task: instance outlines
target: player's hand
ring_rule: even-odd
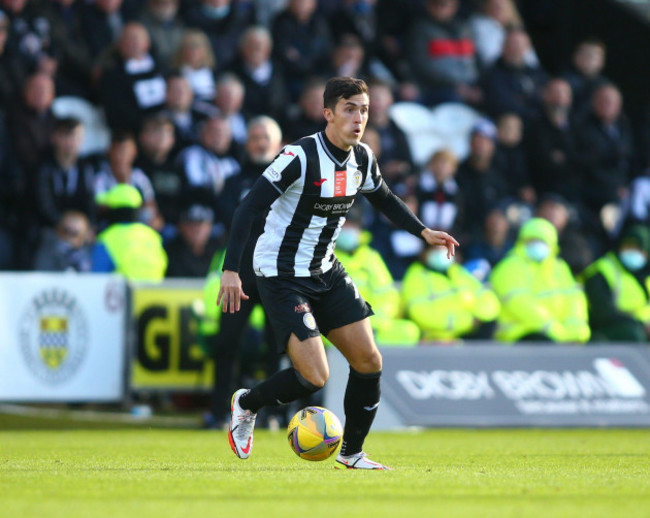
[[[437,231],[427,228],[422,231],[421,235],[429,245],[444,245],[447,249],[447,256],[450,260],[455,254],[455,247],[459,245],[458,241],[446,232],[442,231]]]
[[[233,313],[240,310],[241,304],[241,300],[247,300],[250,298],[243,292],[241,280],[238,273],[234,271],[225,270],[221,278],[220,288],[217,300],[217,305],[222,305],[222,311]]]

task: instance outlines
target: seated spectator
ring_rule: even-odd
[[[95,179],[95,190],[96,196],[111,190],[116,184],[126,184],[135,187],[140,194],[143,207],[138,213],[143,222],[158,230],[162,229],[163,223],[160,214],[151,182],[142,170],[133,167],[134,162],[137,155],[137,146],[133,135],[128,132],[115,133],[112,136],[112,140],[108,152],[108,160],[101,163]]]
[[[482,82],[485,98],[485,109],[493,118],[497,118],[504,113],[509,112],[515,113],[520,116],[526,126],[540,116],[542,89],[547,79],[546,75],[539,65],[531,65],[527,63],[526,58],[531,49],[530,37],[520,25],[508,29],[504,43],[501,56],[485,73]]]
[[[436,104],[446,102],[463,102],[475,105],[481,104],[483,96],[481,89],[477,85],[479,74],[475,47],[469,24],[458,15],[459,0],[425,0],[426,14],[415,21],[409,32],[409,49],[408,56],[412,74],[417,81],[421,91],[423,100],[426,104]]]
[[[371,75],[367,67],[366,56],[365,50],[359,38],[352,34],[345,34],[336,43],[333,49],[326,75],[332,77],[336,76],[357,77],[368,81]]]
[[[83,33],[84,39],[93,59],[100,57],[105,51],[109,47],[119,38],[123,28],[127,21],[126,16],[122,13],[123,0],[97,0],[93,2],[84,2],[81,15]]]
[[[153,51],[164,69],[172,63],[174,54],[181,43],[186,28],[178,15],[179,7],[179,0],[146,0],[141,14],[139,20],[147,30],[151,39]]]
[[[289,111],[283,129],[287,142],[293,142],[306,135],[310,135],[323,130],[325,123],[323,112],[323,95],[325,88],[325,81],[320,78],[312,78],[307,80],[301,93],[295,110]]]
[[[11,27],[11,22],[6,13],[0,10],[0,109],[6,109],[14,102],[20,99],[21,91],[29,70],[28,66],[20,60],[16,53],[11,51],[8,45],[8,38]]]
[[[117,43],[115,55],[102,73],[100,84],[100,99],[105,111],[108,124],[112,130],[123,130],[138,131],[144,116],[160,109],[165,101],[165,82],[158,64],[150,52],[150,38],[144,26],[138,23],[132,22],[124,26]]]
[[[213,52],[208,38],[201,30],[195,29],[186,30],[172,62],[173,69],[179,71],[182,76],[188,80],[192,90],[194,99],[200,101],[213,102],[216,96],[216,64]]]
[[[252,115],[267,115],[277,119],[283,117],[287,102],[286,85],[280,68],[276,62],[271,56],[273,43],[270,31],[264,27],[258,26],[252,26],[247,29],[242,36],[239,47],[239,54],[231,70],[243,81],[245,93],[242,109],[244,113]]]
[[[490,338],[500,307],[497,297],[461,265],[449,258],[445,247],[429,246],[423,251],[418,260],[409,267],[402,282],[402,297],[407,316],[419,325],[425,340],[449,341],[464,338]]]
[[[336,241],[336,256],[343,266],[354,283],[362,297],[371,304],[376,317],[370,320],[378,344],[389,346],[416,346],[420,338],[420,330],[414,322],[401,318],[400,295],[394,284],[393,278],[380,254],[370,246],[372,235],[366,231],[362,231],[361,220],[361,214],[356,210],[350,212],[344,224]]]
[[[405,134],[390,117],[389,111],[394,102],[394,98],[391,88],[386,82],[373,81],[368,85],[370,102],[367,128],[373,128],[380,134],[382,159],[379,165],[383,176],[391,186],[404,180],[414,173],[414,165],[408,141]]]
[[[139,191],[133,186],[121,183],[98,195],[97,202],[100,207],[100,212],[106,220],[107,226],[98,236],[92,251],[92,272],[117,272],[131,281],[159,281],[163,279],[167,266],[167,257],[160,234],[147,225],[137,222],[138,217],[137,212],[142,208],[142,198]]]
[[[209,38],[218,68],[218,72],[228,69],[232,64],[236,55],[237,45],[246,27],[254,22],[254,12],[247,3],[236,0],[201,0],[193,2],[186,14],[187,26],[196,28],[204,32]]]
[[[573,113],[579,117],[584,116],[589,113],[594,92],[599,86],[610,82],[602,73],[605,65],[606,55],[606,45],[601,41],[590,37],[579,42],[572,55],[572,66],[563,76],[570,86],[573,94]]]
[[[626,220],[645,224],[650,226],[650,170],[646,170],[644,175],[634,179],[630,185],[629,193],[623,201],[622,206],[622,221]]]
[[[55,97],[54,83],[50,75],[42,73],[36,73],[28,78],[23,88],[23,97],[21,101],[13,104],[8,112],[8,122],[13,138],[14,152],[19,163],[31,180],[50,148],[55,122],[55,117],[52,111],[52,103]]]
[[[91,262],[90,243],[91,231],[89,221],[85,214],[71,210],[63,213],[55,229],[48,229],[44,233],[34,261],[34,270],[38,271],[59,272],[66,271],[87,272],[91,271]]]
[[[249,114],[242,113],[246,91],[243,83],[235,74],[229,73],[225,73],[219,77],[217,84],[217,95],[215,102],[219,114],[227,118],[229,123],[233,141],[239,146],[243,146],[247,138],[246,129],[246,118]]]
[[[504,258],[514,245],[514,241],[511,236],[511,225],[502,207],[494,207],[488,211],[484,223],[484,230],[482,235],[475,238],[462,247],[462,254],[466,262],[482,259],[487,260],[490,266],[493,267]]]
[[[627,187],[633,173],[633,165],[636,157],[633,136],[628,120],[622,110],[623,99],[619,89],[612,84],[605,84],[596,88],[592,100],[592,109],[588,117],[577,127],[576,136],[578,153],[583,175],[582,193],[585,205],[597,218],[603,206],[609,203],[619,203],[627,195]]]
[[[551,223],[541,218],[532,218],[521,227],[514,249],[494,267],[490,276],[490,284],[501,302],[502,307],[494,338],[506,342],[547,341],[560,342],[585,343],[590,337],[586,299],[565,261],[558,257],[559,250],[557,232]]]
[[[545,219],[552,223],[558,233],[559,257],[565,260],[575,277],[579,274],[593,261],[595,244],[589,241],[589,229],[585,228],[580,225],[579,215],[576,209],[560,196],[550,194],[544,196],[539,202],[536,208],[536,217]]]
[[[496,170],[493,162],[497,135],[496,126],[488,119],[481,119],[472,130],[470,140],[470,155],[460,164],[457,176],[457,181],[463,196],[464,234],[468,237],[480,235],[483,230],[482,223],[485,219],[490,208],[496,205],[506,197],[508,192],[508,187],[500,171]]]
[[[455,179],[458,163],[456,156],[449,150],[443,149],[434,153],[419,176],[419,181],[415,191],[418,201],[420,219],[427,227],[442,230],[455,234],[457,229],[461,228],[462,222],[462,194]]]
[[[70,210],[80,211],[91,223],[95,221],[94,187],[95,175],[92,164],[79,158],[79,153],[84,137],[84,127],[78,119],[72,118],[63,118],[56,121],[52,139],[53,149],[51,154],[39,169],[36,178],[35,194],[41,225],[53,228],[60,222],[64,212]]]
[[[308,78],[321,75],[328,62],[332,47],[332,39],[326,19],[317,12],[317,0],[289,0],[287,8],[276,16],[272,29],[275,53],[284,72],[291,100],[295,101],[299,96],[305,82]]]
[[[198,125],[208,117],[210,110],[205,108],[202,103],[194,103],[194,95],[191,86],[186,78],[179,74],[172,74],[167,78],[166,85],[166,97],[164,107],[162,111],[171,121],[174,127],[175,141],[175,145],[172,152],[175,156],[181,150],[198,142]]]
[[[552,78],[545,85],[542,95],[542,113],[540,118],[529,126],[527,131],[526,148],[531,180],[538,198],[546,194],[559,194],[573,204],[581,200],[581,181],[577,147],[575,120],[571,117],[572,93],[569,85],[564,79]]]
[[[650,231],[647,226],[636,224],[623,229],[616,250],[610,251],[587,268],[582,276],[589,303],[589,318],[593,341],[649,342],[650,336],[650,269],[647,264],[650,253]]]
[[[534,204],[536,200],[536,194],[529,177],[526,149],[523,143],[523,122],[517,114],[511,113],[503,113],[497,121],[497,143],[494,158],[495,169],[501,171],[509,189],[509,195],[529,204]]]
[[[181,211],[180,218],[177,226],[178,230],[178,235],[165,245],[168,261],[166,277],[196,277],[205,278],[209,272],[213,257],[221,245],[218,239],[211,236],[212,225],[214,221],[214,213],[210,207],[197,204],[192,204]]]
[[[216,219],[221,222],[223,218],[219,206],[219,198],[223,190],[225,181],[230,177],[240,173],[241,167],[238,160],[231,154],[232,142],[232,137],[228,120],[221,116],[215,116],[206,120],[200,127],[199,144],[187,148],[181,152],[177,159],[177,164],[181,168],[184,187],[184,195],[192,197],[196,202],[209,206],[215,213]]]
[[[160,113],[147,117],[144,121],[138,137],[139,152],[134,163],[134,169],[143,171],[151,183],[156,201],[165,224],[172,225],[178,223],[180,197],[182,192],[183,180],[176,166],[172,152],[175,142],[174,127],[171,121],[165,114]]]

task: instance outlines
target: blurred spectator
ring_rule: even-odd
[[[210,207],[198,204],[192,204],[181,211],[177,227],[179,234],[164,246],[168,257],[166,277],[198,277],[205,278],[209,272],[213,257],[220,245],[219,241],[211,236],[212,224],[214,220],[214,212]]]
[[[9,18],[4,11],[0,11],[0,109],[6,108],[19,99],[21,90],[28,71],[24,63],[21,62],[17,55],[8,48],[8,38],[11,28],[11,24]]]
[[[43,162],[38,171],[36,178],[35,194],[41,224],[47,227],[54,228],[60,221],[64,212],[71,210],[80,212],[92,223],[95,219],[94,186],[94,170],[92,164],[86,160],[80,160],[79,153],[84,137],[84,127],[78,119],[72,118],[63,118],[56,121],[52,140],[53,147],[51,155]]]
[[[34,270],[38,271],[59,272],[65,271],[90,272],[92,265],[91,261],[90,242],[91,232],[88,219],[85,214],[73,210],[63,212],[56,228],[48,229],[44,232],[40,245],[36,253],[34,264]]]
[[[275,53],[284,72],[291,99],[298,99],[305,81],[312,76],[321,75],[328,62],[332,47],[332,41],[327,21],[317,11],[317,0],[289,0],[287,8],[276,16],[272,29]]]
[[[153,50],[158,60],[164,67],[168,67],[172,62],[173,57],[182,40],[185,29],[183,22],[178,18],[179,0],[147,0],[139,20],[148,31],[152,44]]]
[[[160,234],[147,225],[137,222],[137,213],[142,205],[142,197],[135,187],[125,184],[118,184],[97,196],[97,204],[104,210],[100,212],[106,220],[107,226],[98,236],[92,251],[92,272],[115,272],[123,275],[130,281],[159,281],[163,279],[167,266],[167,259]]]
[[[484,223],[484,229],[482,235],[471,240],[465,245],[464,244],[462,253],[464,258],[467,262],[474,260],[483,259],[487,260],[490,266],[495,266],[511,250],[514,245],[514,241],[511,235],[511,225],[502,207],[494,207],[487,214]]]
[[[139,152],[134,164],[134,170],[142,170],[150,181],[153,189],[155,198],[165,224],[173,225],[177,223],[180,209],[179,207],[183,181],[175,164],[172,152],[174,145],[174,127],[169,118],[164,114],[156,114],[146,118],[143,123],[142,128],[138,136]]]
[[[425,0],[426,15],[416,20],[409,30],[409,49],[408,56],[412,73],[421,89],[424,102],[428,104],[436,104],[444,102],[464,102],[478,106],[482,100],[482,93],[477,84],[479,74],[474,43],[469,24],[458,16],[459,0]]]
[[[633,222],[642,223],[650,226],[650,170],[646,170],[644,175],[635,178],[630,185],[629,194],[624,200],[622,206],[622,219]]]
[[[494,338],[506,342],[531,341],[585,343],[590,337],[586,298],[564,260],[558,257],[559,250],[557,232],[551,223],[541,218],[532,218],[521,227],[514,249],[496,265],[490,276],[490,284],[501,301],[502,308]]]
[[[591,113],[577,129],[576,137],[584,178],[582,193],[586,205],[595,214],[599,214],[602,207],[609,203],[617,203],[626,196],[628,183],[632,176],[635,153],[633,138],[630,126],[622,110],[622,96],[618,88],[611,84],[605,84],[596,88],[593,96]]]
[[[570,87],[566,80],[554,77],[548,81],[543,90],[542,116],[529,127],[527,137],[527,152],[532,184],[538,197],[551,193],[560,194],[569,201],[574,203],[580,200],[581,180],[578,160],[575,122],[571,116],[572,95]]]
[[[422,0],[405,0],[398,2],[391,0],[378,0],[375,8],[377,23],[376,27],[377,33],[375,42],[378,56],[387,67],[398,82],[409,80],[410,74],[408,62],[405,58],[408,52],[408,40],[404,28],[412,25],[413,21],[424,14],[424,6]]]
[[[488,68],[500,58],[505,40],[508,27],[522,25],[522,20],[513,0],[479,0],[478,12],[472,15],[469,20],[472,30],[473,37],[476,47],[477,56],[482,69]],[[532,46],[524,57],[527,65],[534,66],[538,64],[538,60]]]
[[[208,116],[209,110],[203,110],[203,104],[194,104],[194,95],[190,83],[186,78],[179,74],[171,74],[166,81],[166,95],[163,113],[168,116],[174,126],[175,142],[173,153],[175,155],[181,150],[198,142],[198,126]]]
[[[488,119],[481,119],[472,130],[470,140],[470,154],[459,167],[457,181],[463,196],[464,232],[467,237],[480,235],[483,230],[483,224],[489,210],[503,200],[508,192],[508,187],[500,171],[496,170],[493,162],[497,133],[496,126]]]
[[[402,296],[407,315],[419,325],[425,340],[449,341],[461,338],[475,338],[490,339],[494,328],[494,322],[499,314],[500,304],[494,293],[488,289],[461,265],[449,258],[445,247],[437,246],[428,246],[414,263],[408,268],[402,283]]]
[[[455,179],[458,163],[456,156],[449,150],[443,149],[434,153],[419,176],[419,182],[416,189],[416,195],[418,199],[419,211],[420,220],[428,227],[446,231],[455,235],[462,224],[462,194]]]
[[[323,95],[325,88],[325,81],[320,78],[315,77],[306,81],[298,102],[296,111],[290,111],[284,126],[284,132],[288,142],[293,142],[306,135],[310,135],[319,132],[324,128],[325,122],[323,111]]]
[[[578,214],[575,208],[571,206],[559,195],[548,194],[541,199],[536,209],[536,217],[542,218],[552,223],[558,233],[559,257],[565,260],[575,277],[579,274],[593,261],[594,255],[592,251],[592,246],[587,239],[587,229],[581,228]]]
[[[606,46],[602,41],[591,38],[580,41],[573,52],[571,68],[563,76],[571,87],[573,95],[573,113],[579,116],[586,116],[590,110],[593,94],[598,87],[610,81],[601,74],[605,65],[606,53]]]
[[[159,212],[151,182],[142,170],[133,167],[134,162],[137,155],[137,146],[133,135],[128,132],[117,132],[113,134],[108,154],[108,161],[103,162],[97,172],[95,180],[95,192],[97,197],[110,190],[117,184],[125,184],[133,186],[140,193],[142,209],[138,208],[138,214],[144,222],[157,230],[162,228],[163,222]]]
[[[342,0],[329,16],[329,27],[334,41],[339,42],[344,35],[353,34],[358,37],[364,48],[374,54],[374,49],[377,36],[377,22],[375,10],[376,0]]]
[[[247,29],[242,36],[239,46],[239,56],[231,70],[243,81],[245,92],[242,109],[247,115],[267,115],[277,119],[283,117],[287,102],[286,87],[280,67],[271,56],[273,43],[270,31],[262,26],[252,26]]]
[[[209,38],[219,72],[225,70],[231,66],[237,51],[237,45],[246,27],[254,22],[254,13],[245,2],[238,0],[199,0],[190,7],[186,15],[187,26],[201,29]]]
[[[21,207],[22,190],[24,189],[24,177],[13,152],[11,136],[3,113],[0,109],[0,184],[2,188],[0,192],[0,270],[8,270],[16,267],[15,261],[16,257],[17,241],[15,233],[19,222],[19,211]]]
[[[210,102],[214,101],[216,94],[216,65],[214,55],[208,38],[201,30],[191,29],[186,31],[176,52],[172,63],[173,69],[179,71],[182,76],[186,78],[192,89],[195,99]]]
[[[392,188],[394,184],[404,181],[415,170],[408,141],[405,134],[390,117],[389,111],[394,102],[392,90],[387,83],[374,81],[369,84],[369,95],[370,101],[368,123],[366,131],[371,128],[377,131],[380,137],[381,149],[381,159],[380,166],[382,174]]]
[[[93,59],[100,57],[120,36],[126,23],[126,19],[121,10],[122,8],[123,0],[96,0],[93,2],[84,2],[81,15],[83,32],[84,38]]]
[[[161,74],[159,66],[150,52],[150,38],[144,26],[138,23],[132,22],[125,25],[118,41],[114,58],[101,75],[100,96],[106,115],[107,121],[112,130],[125,130],[138,131],[143,118],[148,114],[160,109],[165,101],[165,81]]]
[[[500,116],[497,122],[497,144],[494,159],[495,168],[502,173],[509,188],[509,195],[515,197],[528,204],[534,204],[536,200],[536,194],[529,177],[526,149],[523,143],[523,122],[517,114],[506,112]]]
[[[31,179],[37,168],[42,162],[44,157],[49,150],[54,127],[55,119],[52,109],[52,105],[55,95],[54,83],[51,77],[44,73],[36,73],[28,78],[24,86],[22,102],[13,104],[8,115],[14,146],[14,151],[19,162]]]
[[[182,151],[177,160],[182,172],[185,196],[191,196],[196,202],[209,206],[215,212],[215,216],[218,221],[224,221],[219,206],[219,198],[223,190],[225,181],[230,177],[240,173],[241,168],[237,159],[230,154],[232,139],[230,127],[226,118],[221,116],[213,116],[200,125],[199,144],[189,147]]]
[[[545,73],[539,65],[531,65],[527,63],[526,58],[531,49],[530,37],[521,26],[508,28],[503,46],[501,56],[491,67],[486,70],[482,81],[485,97],[485,108],[490,115],[495,118],[506,112],[512,112],[520,116],[526,125],[539,117],[541,108],[541,92],[547,78]]]
[[[336,241],[336,257],[341,263],[352,280],[362,297],[371,304],[376,317],[370,320],[378,344],[388,346],[416,346],[420,338],[420,330],[415,323],[401,317],[400,293],[395,286],[393,278],[380,254],[370,246],[372,235],[366,231],[362,231],[362,218],[358,209],[349,212],[345,222]]]
[[[648,342],[650,337],[650,269],[647,264],[650,253],[650,231],[646,225],[632,225],[623,230],[615,250],[609,252],[587,268],[583,275],[585,289],[589,302],[589,320],[593,334],[592,341]]]
[[[251,115],[242,113],[246,91],[243,83],[235,74],[229,73],[225,73],[220,76],[217,83],[217,96],[215,100],[215,104],[220,114],[228,120],[230,127],[233,141],[240,146],[245,144],[247,138],[246,127],[246,117]]]
[[[333,49],[327,70],[326,75],[330,77],[338,76],[351,77],[356,77],[368,81],[371,74],[367,67],[365,50],[359,38],[352,34],[345,34],[336,43]]]

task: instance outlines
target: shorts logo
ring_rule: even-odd
[[[88,340],[88,326],[86,317],[75,298],[62,288],[52,288],[43,291],[34,297],[19,322],[19,340],[23,357],[28,367],[39,379],[52,384],[58,384],[66,381],[74,375],[85,357]]]
[[[297,313],[306,313],[310,312],[310,308],[308,303],[305,303],[307,302],[296,305],[293,310]]]
[[[315,319],[311,312],[308,312],[303,315],[303,322],[306,327],[311,330],[315,330],[317,328]]]

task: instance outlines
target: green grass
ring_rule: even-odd
[[[421,432],[371,433],[365,449],[396,469],[391,472],[335,471],[332,460],[314,464],[300,459],[289,450],[284,433],[256,432],[254,456],[243,462],[231,453],[224,433],[195,430],[165,430],[131,426],[75,429],[71,426],[52,426],[34,419],[0,417],[0,517],[138,517],[273,517],[277,516],[338,517],[356,516],[387,517],[584,517],[650,517],[650,430],[429,430]]]

